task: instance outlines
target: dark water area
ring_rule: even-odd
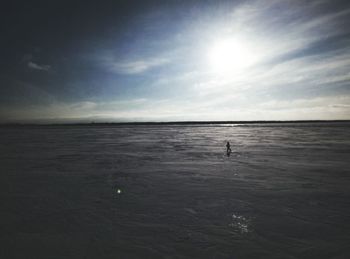
[[[342,122],[327,123],[303,123],[195,125],[47,126],[0,126],[0,258],[337,258],[350,258],[350,123]],[[227,157],[225,144],[228,140],[231,144],[232,153]]]

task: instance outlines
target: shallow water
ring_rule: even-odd
[[[0,127],[0,201],[0,258],[350,258],[350,123],[303,123],[297,124],[216,125],[110,126],[66,126]],[[230,140],[232,152],[230,156],[226,156],[225,142]]]

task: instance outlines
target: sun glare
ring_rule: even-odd
[[[239,72],[248,67],[252,65],[257,60],[252,52],[252,51],[247,45],[240,41],[232,39],[226,39],[224,40],[217,41],[209,52],[209,57],[210,63],[214,71],[220,73],[228,73],[226,72],[232,73]]]

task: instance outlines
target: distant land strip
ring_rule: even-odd
[[[218,125],[222,124],[226,125],[233,124],[281,124],[304,123],[350,123],[350,120],[285,120],[287,121],[281,120],[273,120],[269,121],[259,120],[257,121],[178,121],[156,122],[93,122],[71,123],[0,123],[0,127],[17,126],[122,126],[145,125],[143,126],[150,125]]]

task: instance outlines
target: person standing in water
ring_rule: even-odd
[[[230,145],[231,144],[227,141],[226,147],[227,149],[227,155],[231,155],[230,154],[232,151]]]

